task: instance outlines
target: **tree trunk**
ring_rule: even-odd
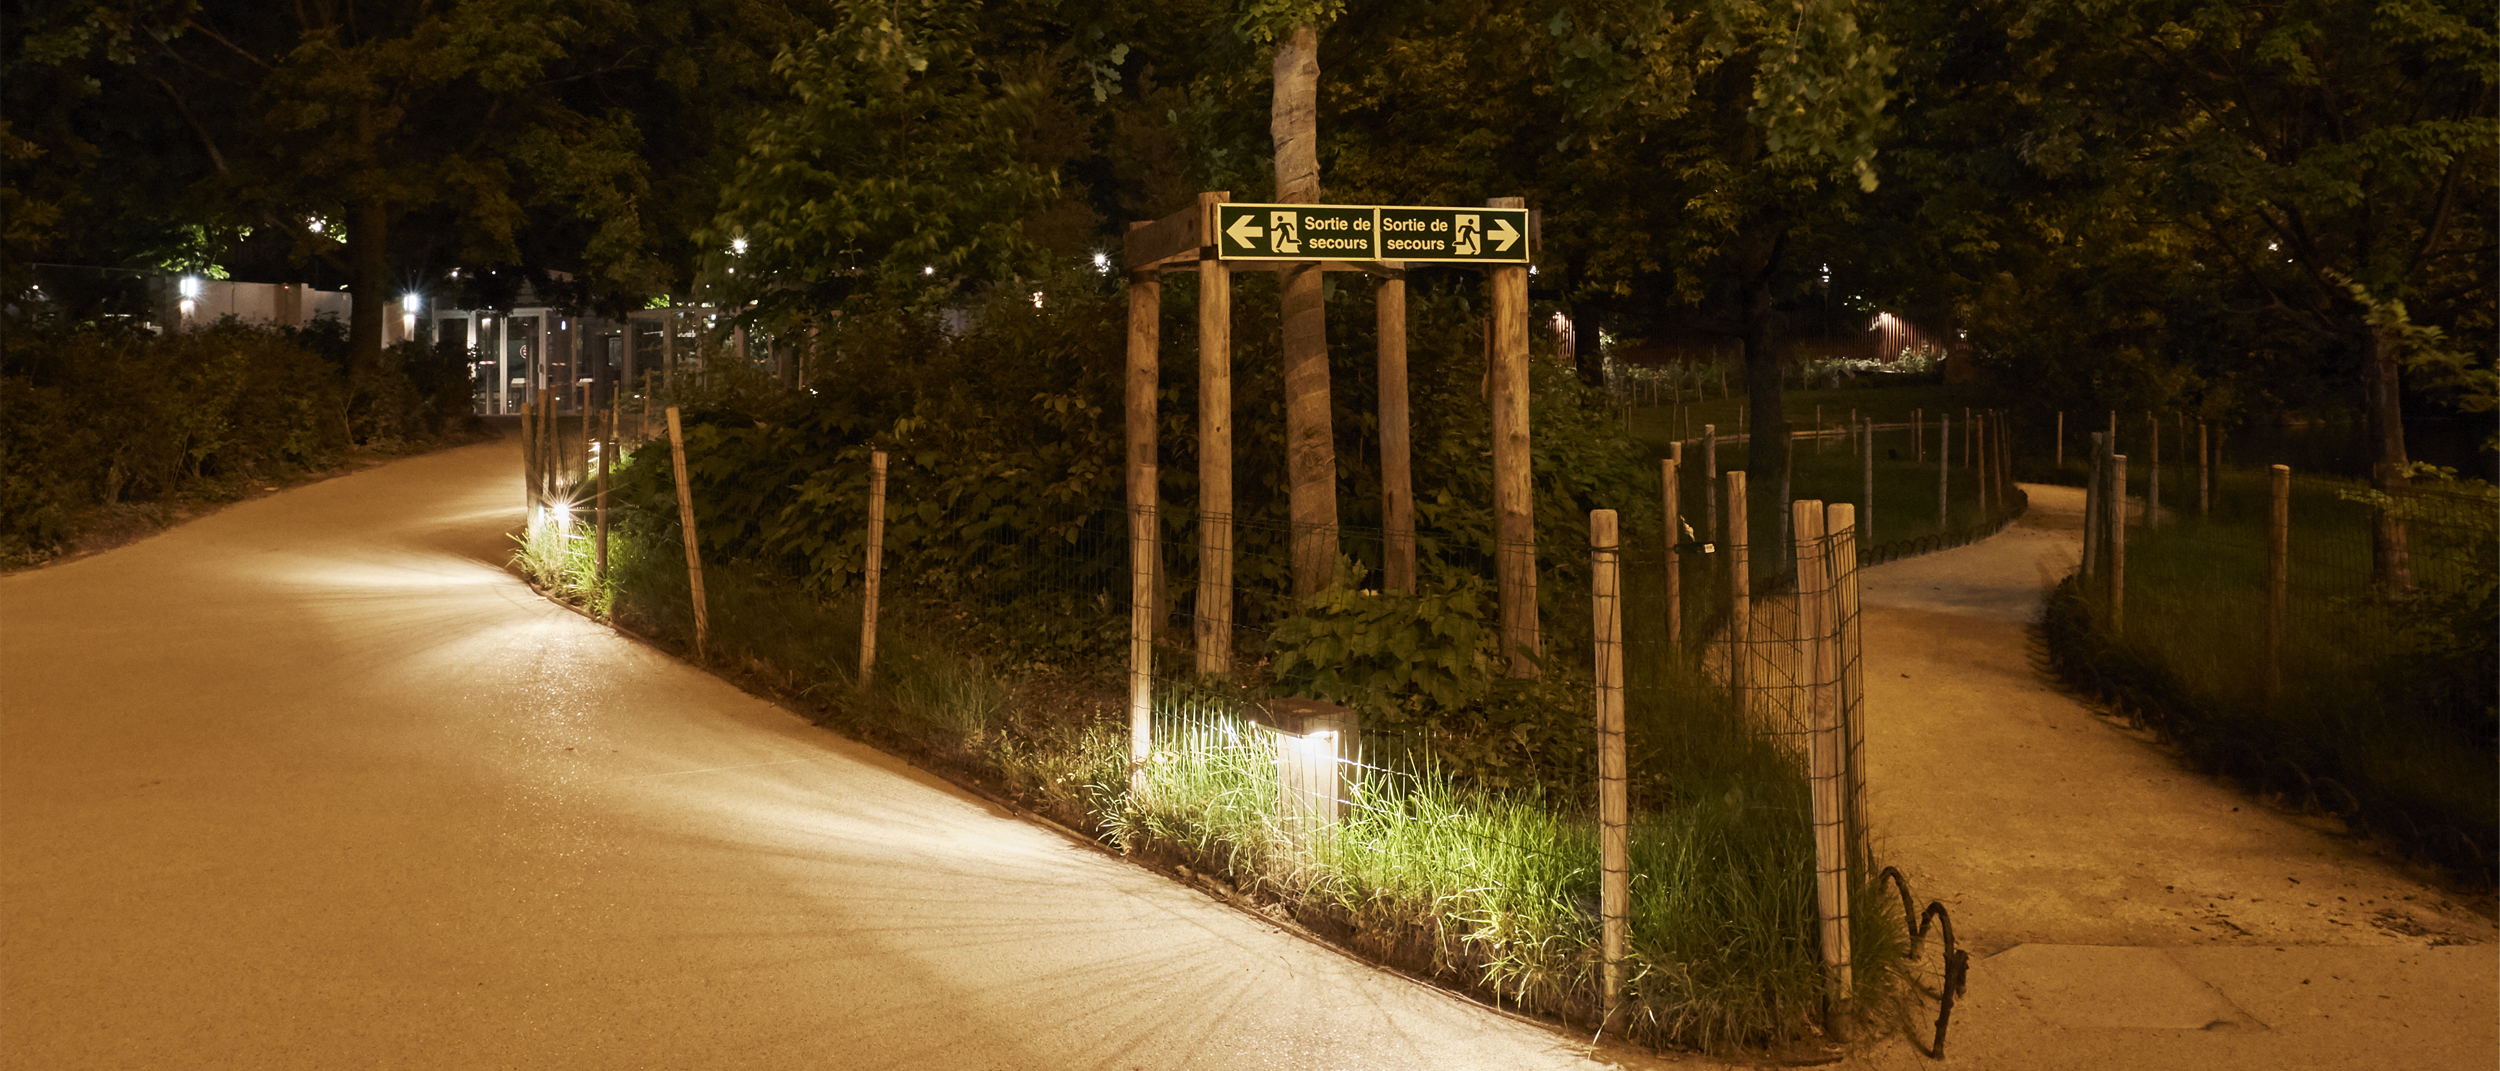
[[[1304,598],[1325,588],[1332,580],[1337,554],[1336,477],[1322,271],[1315,264],[1287,266],[1280,274],[1289,508],[1293,534],[1293,591]],[[1317,32],[1306,24],[1279,39],[1273,65],[1274,85],[1271,130],[1275,151],[1276,200],[1281,203],[1316,202],[1321,196],[1316,150]]]
[[[2362,320],[2354,326],[2363,370],[2367,431],[2372,459],[2372,484],[2375,489],[2390,496],[2403,496],[2409,487],[2402,421],[2398,351],[2383,329]],[[2407,528],[2399,517],[2381,509],[2373,523],[2373,580],[2382,593],[2392,595],[2407,592],[2411,587]]]
[[[353,206],[349,234],[353,272],[350,325],[350,370],[362,371],[380,368],[386,306],[391,297],[386,254],[388,211],[379,200],[363,200]]]
[[[1741,317],[1750,432],[1746,469],[1761,478],[1749,481],[1750,498],[1748,513],[1754,518],[1774,521],[1785,515],[1779,474],[1788,471],[1791,444],[1781,431],[1786,425],[1782,395],[1782,375],[1774,348],[1775,318],[1767,269],[1754,274],[1745,284]],[[1750,533],[1730,535],[1751,542]],[[1785,554],[1773,559],[1785,563]]]

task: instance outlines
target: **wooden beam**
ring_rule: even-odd
[[[1543,652],[1538,624],[1535,538],[1530,463],[1530,427],[1527,268],[1513,265],[1491,268],[1491,384],[1493,487],[1503,648],[1512,677],[1534,677],[1539,673],[1532,656]],[[1524,198],[1506,197],[1488,200],[1490,208],[1524,208]]]
[[[1229,674],[1232,660],[1233,500],[1231,321],[1230,269],[1221,261],[1204,255],[1198,260],[1199,452],[1200,568],[1195,620],[1198,672],[1218,676]],[[1200,193],[1198,207],[1210,218],[1225,193]]]
[[[1168,266],[1175,269],[1193,267],[1213,233],[1211,204],[1229,199],[1229,192],[1202,193],[1196,202],[1160,220],[1143,223],[1132,223],[1124,238],[1124,266],[1130,273]]]
[[[1415,534],[1412,493],[1407,342],[1406,282],[1401,274],[1384,277],[1377,287],[1378,424],[1383,503],[1384,551],[1384,587],[1390,591],[1417,591]]]

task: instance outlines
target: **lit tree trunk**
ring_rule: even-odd
[[[352,210],[348,237],[353,278],[350,299],[350,368],[362,370],[380,368],[386,303],[390,300],[391,281],[388,276],[386,252],[388,212],[378,200],[359,201]]]
[[[2403,495],[2409,486],[2402,421],[2398,350],[2384,330],[2363,320],[2356,328],[2363,372],[2367,430],[2372,461],[2373,488],[2391,496]],[[2407,530],[2401,519],[2382,509],[2373,524],[2373,578],[2382,593],[2399,594],[2411,589]]]
[[[1297,265],[1280,272],[1287,459],[1294,594],[1304,598],[1325,588],[1332,579],[1337,553],[1336,478],[1322,272],[1314,265]],[[1279,38],[1273,64],[1274,90],[1271,123],[1277,202],[1315,202],[1321,195],[1316,150],[1317,32],[1306,24]]]

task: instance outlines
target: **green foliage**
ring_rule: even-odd
[[[1394,591],[1357,590],[1349,580],[1350,571],[1341,568],[1337,582],[1276,624],[1270,639],[1277,653],[1269,668],[1280,683],[1300,694],[1387,712],[1412,695],[1437,710],[1456,710],[1474,704],[1488,693],[1496,671],[1495,634],[1484,625],[1493,602],[1483,581],[1468,576],[1445,589],[1423,594]]]
[[[1018,224],[1054,190],[1054,176],[1017,158],[1017,135],[1039,88],[982,53],[981,6],[952,0],[922,0],[890,8],[870,5],[847,7],[843,24],[792,45],[774,60],[773,71],[786,81],[791,104],[765,112],[745,133],[745,153],[723,193],[721,216],[700,238],[742,274],[728,277],[735,290],[771,302],[800,302],[813,307],[844,305],[857,292],[889,301],[944,300],[964,281],[999,281],[1032,272],[1033,251]]]
[[[466,411],[466,378],[446,392],[441,380],[395,366],[350,376],[322,354],[318,334],[247,327],[228,321],[206,329],[160,337],[108,331],[19,332],[5,355],[7,418],[0,422],[0,552],[17,559],[48,554],[72,537],[81,511],[126,502],[159,502],[182,494],[231,495],[246,481],[332,465],[351,445],[431,438]],[[429,357],[420,347],[402,347],[393,354],[414,364]]]

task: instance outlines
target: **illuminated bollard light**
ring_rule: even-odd
[[[1307,835],[1319,833],[1345,819],[1353,781],[1348,766],[1359,756],[1359,722],[1357,712],[1344,706],[1306,699],[1270,699],[1253,710],[1251,723],[1277,735],[1278,815],[1287,832],[1298,841]]]

